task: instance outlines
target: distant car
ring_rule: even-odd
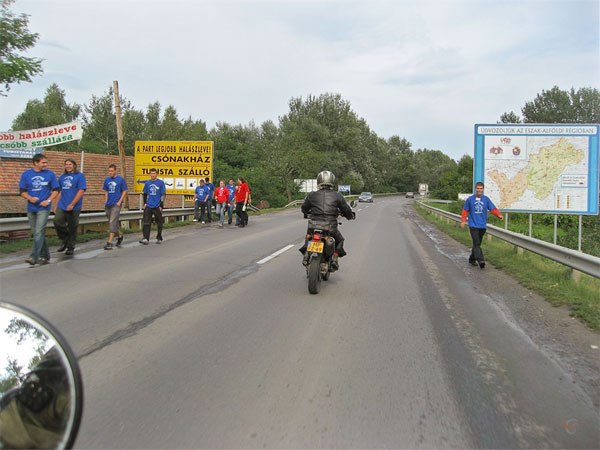
[[[359,197],[358,200],[360,202],[373,202],[373,195],[369,192],[362,192]]]
[[[413,198],[415,197],[414,192],[406,192],[405,198]]]

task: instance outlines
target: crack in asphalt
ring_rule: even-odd
[[[130,323],[127,327],[116,331],[101,341],[94,344],[86,349],[78,356],[78,361],[112,344],[135,335],[140,331],[168,313],[186,304],[205,296],[219,291],[228,286],[257,271],[260,267],[255,263],[252,264],[230,273],[223,277],[189,294],[173,303],[162,308],[151,315],[135,322]]]

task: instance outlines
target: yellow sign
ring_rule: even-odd
[[[145,181],[150,179],[150,169],[155,168],[158,172],[158,177],[164,181],[167,194],[177,194],[194,195],[195,189],[199,184],[199,179],[208,177],[212,182],[213,154],[213,141],[135,141],[135,148],[134,192],[138,193],[142,192]]]

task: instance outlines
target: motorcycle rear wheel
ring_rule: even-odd
[[[321,282],[320,265],[320,257],[313,257],[310,262],[308,269],[308,289],[311,294],[318,294],[320,287]]]

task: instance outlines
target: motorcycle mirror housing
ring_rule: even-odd
[[[356,200],[351,200],[350,205],[353,208],[355,208],[357,204]]]
[[[57,329],[39,315],[23,307],[0,301],[0,448],[46,448],[69,449],[73,446],[80,424],[83,406],[83,390],[80,370],[74,353]]]

